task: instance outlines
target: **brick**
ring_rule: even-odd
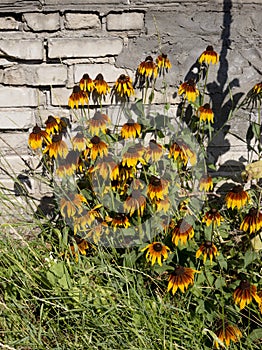
[[[14,110],[4,109],[0,109],[0,130],[12,130],[27,129],[33,126],[34,125],[34,121],[31,109],[27,109],[23,108],[22,110],[18,109]]]
[[[12,155],[17,153],[22,154],[27,153],[28,141],[28,139],[29,133],[19,132],[20,133],[15,132],[17,133],[1,133],[0,136],[0,145],[1,155]]]
[[[139,30],[143,29],[144,25],[144,14],[140,12],[123,12],[125,13],[118,14],[114,14],[112,13],[107,16],[107,30],[112,31],[134,30]]]
[[[60,17],[58,12],[56,13],[51,13],[47,14],[39,13],[25,13],[23,16],[28,28],[35,32],[46,31],[56,31],[60,29]]]
[[[31,157],[27,154],[28,155],[20,155],[22,156],[17,155],[13,155],[7,156],[3,158],[2,159],[0,164],[1,164],[2,169],[0,169],[0,174],[1,178],[5,177],[14,176],[17,174],[21,173],[24,171],[29,169],[25,162],[28,162],[29,166],[33,168],[35,168],[39,162],[39,159]]]
[[[93,80],[98,75],[96,74],[102,73],[106,81],[111,83],[115,82],[118,77],[122,74],[129,74],[132,78],[132,73],[129,69],[129,71],[119,68],[117,68],[113,65],[106,63],[104,64],[86,64],[76,65],[75,67],[74,78],[75,84],[77,84],[85,73],[89,74],[89,75]]]
[[[13,17],[9,16],[7,17],[0,17],[0,30],[18,30],[20,22],[16,21]]]
[[[89,14],[77,13],[79,14],[71,13],[66,13],[65,16],[65,28],[70,30],[89,29],[97,29],[101,28],[101,23],[98,15],[94,14]]]
[[[43,49],[42,40],[38,39],[23,39],[11,39],[5,40],[7,39],[1,39],[0,42],[0,57],[9,57],[27,60],[43,60]]]
[[[49,39],[48,46],[48,57],[51,58],[90,57],[96,57],[112,55],[117,55],[121,52],[123,45],[123,41],[119,38],[70,38],[66,39],[58,38]]]
[[[32,88],[20,87],[12,87],[0,86],[0,108],[5,107],[24,107],[28,106],[35,107],[39,105],[39,97],[37,94],[37,90]]]
[[[54,65],[43,64],[41,65],[21,65],[4,70],[4,76],[2,80],[4,84],[13,85],[20,85],[41,86],[45,85],[48,86],[61,85],[65,85],[67,81],[67,67],[63,65],[54,64]]]

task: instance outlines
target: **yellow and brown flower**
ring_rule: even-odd
[[[57,158],[58,158],[59,155],[61,158],[65,158],[67,155],[69,151],[68,152],[68,147],[66,143],[62,139],[62,135],[60,134],[54,134],[52,138],[52,142],[47,145],[43,152],[44,153],[48,153],[51,159],[52,157]]]
[[[73,150],[70,150],[66,157],[59,160],[59,164],[56,170],[56,173],[58,177],[63,178],[67,176],[71,176],[74,175],[77,170],[78,166],[79,158],[79,154]]]
[[[111,122],[109,117],[105,114],[103,114],[99,111],[96,111],[93,117],[90,119],[89,124],[89,128],[91,135],[98,135],[100,131],[101,132],[104,134],[106,134],[107,130],[107,125]]]
[[[76,213],[80,214],[82,213],[84,208],[83,203],[87,203],[87,201],[85,197],[81,194],[75,193],[68,193],[66,197],[62,197],[60,201],[60,210],[63,217],[67,217],[69,218],[73,217],[77,214]]]
[[[194,151],[192,151],[190,147],[185,143],[181,141],[176,141],[178,142],[175,142],[170,146],[169,153],[168,157],[178,161],[179,162],[181,162],[184,166],[187,165],[188,161],[190,161],[190,162],[193,167],[196,163],[196,155]]]
[[[166,54],[163,53],[156,58],[156,63],[158,68],[159,76],[161,76],[161,74],[165,74],[165,72],[168,72],[169,68],[170,70],[172,66],[171,63]]]
[[[136,145],[129,147],[127,151],[123,154],[122,159],[122,166],[125,167],[125,166],[130,167],[136,167],[136,166],[138,163],[145,164],[145,162],[143,156],[145,151],[144,147],[140,144],[136,144]]]
[[[131,226],[131,224],[128,218],[125,214],[121,213],[118,213],[113,217],[111,221],[111,225],[116,232],[117,228],[127,228]]]
[[[213,225],[213,227],[220,226],[221,223],[224,219],[216,208],[213,208],[211,209],[205,213],[204,218],[203,216],[202,221],[204,224],[205,222],[207,226]]]
[[[81,152],[85,150],[87,148],[88,144],[88,142],[86,138],[83,134],[84,133],[79,132],[73,137],[72,141],[72,145],[74,150],[77,151]]]
[[[154,163],[158,162],[161,158],[163,154],[163,147],[154,140],[150,140],[149,145],[146,150],[145,157],[145,158],[147,162],[150,161]]]
[[[185,291],[189,286],[194,284],[194,274],[199,271],[197,271],[191,268],[181,266],[177,266],[174,270],[170,275],[169,277],[167,290],[170,291],[171,289],[173,296],[176,292],[178,288],[179,289],[184,293]]]
[[[94,81],[94,92],[99,96],[104,96],[104,97],[110,92],[110,88],[108,84],[104,79],[103,75],[100,72],[96,77]]]
[[[211,176],[207,175],[203,175],[199,181],[199,189],[200,191],[204,191],[207,192],[212,191],[213,187],[213,181]]]
[[[94,87],[94,83],[92,79],[90,78],[88,74],[84,74],[81,79],[79,83],[79,86],[81,90],[86,92],[91,93],[93,91]]]
[[[141,132],[141,125],[133,121],[135,120],[131,119],[129,121],[122,126],[121,133],[121,137],[125,139],[132,138],[134,138],[139,137],[139,136]]]
[[[166,195],[168,194],[169,181],[168,183],[168,181],[157,177],[153,175],[152,175],[150,179],[147,191],[147,195],[150,199],[151,201],[158,200],[164,200]]]
[[[204,121],[203,122],[207,121],[211,123],[214,123],[214,115],[213,111],[210,106],[211,105],[207,103],[202,106],[200,106],[198,110],[199,116],[200,121]]]
[[[196,98],[198,97],[199,93],[198,89],[197,89],[195,81],[192,79],[189,80],[183,83],[179,86],[178,93],[180,95],[185,94],[185,96],[189,102],[195,102]]]
[[[89,100],[87,92],[84,91],[80,89],[81,88],[77,85],[76,84],[73,88],[73,91],[69,98],[68,103],[69,107],[73,109],[74,107],[78,108],[80,103],[81,106],[83,106],[86,104],[88,104]]]
[[[108,155],[108,145],[97,136],[94,136],[90,141],[89,145],[88,145],[90,152],[90,156],[91,160],[95,161],[98,156],[102,157],[101,158]]]
[[[219,253],[215,245],[210,241],[206,241],[202,243],[196,253],[196,258],[199,258],[203,253],[203,261],[205,264],[207,257],[210,259],[210,262],[212,265],[213,257],[216,257]]]
[[[257,293],[257,291],[256,286],[252,285],[246,280],[242,280],[239,285],[235,290],[233,294],[233,298],[236,304],[239,304],[240,311],[241,310],[247,305],[252,302],[253,298],[260,306],[261,300],[261,299]]]
[[[28,143],[31,149],[36,150],[36,149],[40,149],[42,148],[44,144],[47,144],[51,143],[51,139],[49,135],[46,131],[41,129],[37,124],[33,129],[31,133],[29,134]]]
[[[243,189],[243,186],[239,185],[235,185],[230,192],[228,192],[225,198],[226,204],[228,209],[229,208],[233,209],[236,207],[238,210],[246,205],[249,201],[249,196],[247,192]]]
[[[149,244],[140,251],[144,251],[147,250],[146,256],[146,260],[151,263],[152,267],[154,265],[156,261],[157,261],[160,266],[162,266],[162,261],[167,259],[168,257],[168,253],[170,250],[171,249],[167,246],[159,242],[154,242],[150,244]]]
[[[262,228],[262,213],[257,209],[253,207],[252,207],[244,218],[240,226],[240,230],[242,230],[246,232],[249,231],[250,234],[254,233],[258,231]]]
[[[172,238],[172,242],[177,246],[180,240],[181,244],[186,244],[188,240],[192,238],[194,235],[194,230],[192,225],[188,223],[185,219],[181,219],[176,223],[178,224],[174,225],[173,220],[170,224]]]
[[[128,196],[123,205],[125,213],[129,214],[131,216],[136,212],[139,217],[143,216],[146,204],[146,199],[139,189],[135,189],[137,190],[133,190],[130,196]]]
[[[209,65],[210,63],[215,64],[217,64],[219,60],[219,55],[214,51],[213,46],[207,46],[206,50],[201,54],[199,58],[199,62],[202,64],[203,62]]]
[[[130,77],[124,74],[121,74],[115,83],[114,87],[113,88],[113,94],[116,95],[117,98],[120,98],[120,100],[126,99],[128,100],[131,95],[134,95],[134,89],[132,83],[132,81]]]
[[[153,78],[157,78],[158,72],[158,68],[156,64],[154,62],[152,57],[151,56],[147,56],[145,60],[142,62],[140,64],[137,69],[137,71],[138,75],[142,76],[151,80]]]
[[[220,341],[228,347],[229,347],[230,343],[230,341],[235,342],[239,341],[239,337],[240,339],[242,336],[242,334],[238,327],[228,323],[227,321],[221,320],[220,324],[218,328],[215,333]],[[214,346],[218,349],[220,348],[219,343],[218,341],[214,341]]]

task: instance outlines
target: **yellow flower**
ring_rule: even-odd
[[[259,210],[252,207],[244,218],[240,226],[240,230],[242,230],[246,232],[248,231],[251,233],[249,234],[254,233],[258,231],[262,228],[262,214]]]
[[[108,84],[104,79],[103,75],[101,73],[97,75],[94,81],[94,91],[97,95],[101,96],[105,96],[104,97],[110,92],[110,88]]]
[[[103,157],[108,155],[108,145],[97,136],[94,136],[90,141],[89,146],[88,144],[90,151],[90,156],[92,160],[96,160],[96,159],[98,156]]]
[[[153,62],[153,58],[151,56],[147,56],[145,60],[146,61],[141,62],[137,70],[138,75],[143,76],[148,78],[152,78],[152,77],[156,78],[158,73],[158,69],[157,65]]]
[[[158,68],[159,74],[160,77],[162,75],[160,74],[165,74],[165,72],[169,72],[168,71],[172,66],[169,59],[168,59],[166,54],[163,53],[157,57],[156,62]]]
[[[139,136],[141,132],[141,125],[133,121],[135,120],[131,119],[129,121],[122,126],[121,133],[121,137],[125,139],[132,138],[134,138],[139,137]]]
[[[81,194],[70,193],[65,197],[61,198],[60,203],[60,209],[62,216],[70,218],[70,217],[74,217],[76,213],[82,213],[84,206],[83,208],[83,203],[87,203],[87,201],[85,197]]]
[[[172,242],[177,246],[179,242],[180,240],[181,242],[181,244],[186,244],[188,240],[192,238],[194,235],[194,230],[192,225],[185,221],[185,219],[180,219],[174,227],[173,223],[172,221],[170,225],[172,237]]]
[[[90,78],[88,74],[84,74],[79,83],[80,89],[83,91],[90,93],[93,91],[94,87],[94,83],[92,79]]]
[[[225,198],[226,203],[228,208],[234,209],[236,206],[238,210],[244,206],[249,200],[249,196],[247,192],[243,189],[243,186],[239,185],[237,185],[233,187],[233,189],[229,192],[228,192]]]
[[[62,135],[60,134],[55,134],[52,138],[52,142],[48,144],[46,148],[44,149],[43,153],[48,153],[51,159],[52,157],[57,158],[58,158],[59,155],[61,158],[65,158],[67,156],[68,152],[68,147],[66,143],[62,140]]]
[[[150,180],[147,191],[147,196],[152,200],[164,200],[166,195],[168,194],[168,188],[169,184],[167,180],[161,179],[153,175],[152,175],[150,179]]]
[[[137,210],[137,214],[139,217],[143,216],[146,204],[146,198],[142,195],[140,190],[136,189],[137,190],[133,190],[130,196],[128,196],[123,205],[125,212],[130,215],[130,218]]]
[[[205,263],[208,256],[210,260],[211,265],[213,260],[213,255],[214,257],[217,256],[219,254],[217,249],[215,245],[210,241],[206,241],[202,243],[196,253],[196,258],[199,258],[203,253],[203,262]]]
[[[222,321],[219,323],[221,323],[218,329],[215,333],[222,343],[225,343],[228,348],[230,344],[230,341],[235,342],[237,342],[242,335],[241,331],[238,328],[238,327],[231,325],[227,322]],[[217,349],[219,349],[219,345],[218,341],[215,341],[214,344]]]
[[[99,111],[96,111],[93,117],[90,119],[89,124],[89,128],[91,135],[98,135],[100,131],[104,134],[106,134],[107,128],[107,124],[111,123],[110,122],[110,118],[105,114],[103,114]]]
[[[88,97],[87,92],[81,90],[79,86],[77,84],[75,87],[74,85],[73,91],[69,98],[68,103],[69,107],[73,109],[74,107],[78,108],[80,103],[83,107],[86,103],[87,105],[89,101]]]
[[[213,46],[208,46],[205,51],[201,54],[199,58],[199,62],[202,64],[204,61],[207,64],[213,63],[211,64],[217,64],[219,60],[219,55],[214,51]]]
[[[185,289],[187,289],[190,284],[193,285],[194,283],[194,274],[199,271],[197,271],[191,268],[181,266],[177,266],[174,271],[170,274],[169,278],[167,291],[171,290],[173,295],[175,294],[178,288],[184,293]]]
[[[123,100],[127,99],[128,100],[131,95],[134,95],[134,87],[133,89],[132,81],[130,77],[124,74],[121,74],[115,83],[115,84],[113,88],[113,93],[116,97],[117,102],[119,100],[117,99]]]
[[[154,242],[150,244],[149,244],[144,248],[140,251],[144,251],[147,250],[146,256],[146,260],[149,261],[151,261],[152,266],[154,265],[156,261],[157,261],[160,266],[162,266],[162,257],[164,261],[165,260],[168,258],[168,251],[170,251],[169,247],[159,242]]]
[[[193,79],[189,79],[191,80],[185,82],[181,84],[178,90],[178,94],[180,95],[185,94],[185,96],[188,100],[190,102],[195,102],[196,98],[198,97],[199,93],[198,89],[197,89],[195,81]]]
[[[257,290],[255,286],[250,284],[247,280],[242,280],[239,285],[235,290],[233,294],[233,298],[236,304],[239,304],[240,311],[241,310],[252,301],[253,298],[260,306],[261,301],[262,301],[258,294],[257,295]]]
[[[47,144],[51,143],[51,139],[47,132],[46,131],[41,129],[37,124],[33,129],[31,133],[29,134],[28,145],[29,145],[31,149],[35,150],[37,149],[41,149],[44,143]]]
[[[202,106],[200,106],[198,110],[199,114],[199,117],[200,121],[207,121],[213,123],[214,123],[214,114],[211,108],[210,109],[210,104],[207,103]]]
[[[225,220],[223,218],[216,208],[213,208],[206,212],[202,220],[203,223],[206,223],[207,226],[211,226],[209,225],[213,224],[213,227],[220,226],[221,222],[221,221]]]
[[[200,180],[199,183],[199,189],[200,191],[204,191],[207,192],[212,190],[213,188],[213,184],[212,177],[208,175],[203,175]]]

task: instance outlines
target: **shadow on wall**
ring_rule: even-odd
[[[223,5],[223,10],[224,14],[223,19],[223,29],[221,34],[222,44],[220,55],[219,67],[217,75],[217,82],[208,83],[207,88],[208,92],[209,92],[215,117],[215,123],[214,127],[217,132],[209,144],[207,151],[208,156],[208,160],[214,164],[216,164],[220,156],[229,150],[230,144],[228,140],[226,140],[226,136],[230,129],[230,125],[227,124],[230,116],[234,111],[239,101],[244,94],[242,93],[231,94],[233,87],[240,87],[239,79],[234,79],[228,83],[228,72],[229,66],[227,56],[231,43],[230,37],[231,33],[231,25],[233,21],[231,12],[232,8],[232,0],[224,0]],[[228,160],[226,163],[220,166],[217,173],[226,171],[230,177],[236,181],[240,180],[240,174],[244,167],[241,162]]]

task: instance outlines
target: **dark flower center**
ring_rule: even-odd
[[[37,134],[41,133],[41,129],[37,124],[33,129],[33,131],[31,131],[35,134]]]
[[[211,104],[207,103],[203,105],[203,108],[206,109],[210,109],[210,105]]]
[[[151,185],[156,186],[160,186],[161,184],[161,179],[158,178],[154,176],[151,176],[150,183]]]
[[[82,78],[82,79],[87,80],[89,80],[89,75],[86,73],[85,73]]]
[[[95,144],[99,144],[101,140],[100,137],[96,136],[94,136],[91,140],[92,143]]]
[[[243,186],[239,185],[237,185],[233,187],[232,192],[237,193],[241,193],[243,190]]]
[[[160,243],[154,243],[153,246],[153,250],[157,252],[163,251],[162,250],[162,244]]]
[[[210,241],[205,241],[204,246],[207,248],[211,248],[212,246],[212,242]]]
[[[80,87],[77,85],[76,84],[73,88],[73,93],[80,93],[81,91]]]
[[[97,111],[97,113],[96,111],[92,119],[95,120],[101,120],[102,119],[102,115],[101,112]]]
[[[62,135],[61,134],[57,134],[53,136],[52,141],[53,143],[60,142],[62,139]]]
[[[250,289],[250,283],[246,280],[242,280],[240,283],[240,287],[242,290],[246,290]]]
[[[152,56],[147,56],[145,60],[146,61],[154,62],[153,61],[153,60]]]
[[[211,214],[215,214],[219,211],[215,208],[212,208],[210,211]]]
[[[258,212],[258,210],[256,208],[252,207],[249,211],[249,215],[252,216],[257,216]]]
[[[103,81],[104,79],[103,75],[100,73],[96,76],[95,80]]]
[[[207,46],[206,51],[214,51],[213,46],[209,45],[211,46]]]
[[[52,123],[57,123],[56,119],[52,116],[49,116],[46,122],[45,123],[46,125]]]
[[[182,266],[177,266],[174,271],[173,274],[176,276],[180,276],[184,274],[184,267]]]
[[[132,192],[132,198],[137,199],[141,197],[141,194],[140,190],[135,190],[133,191]]]

